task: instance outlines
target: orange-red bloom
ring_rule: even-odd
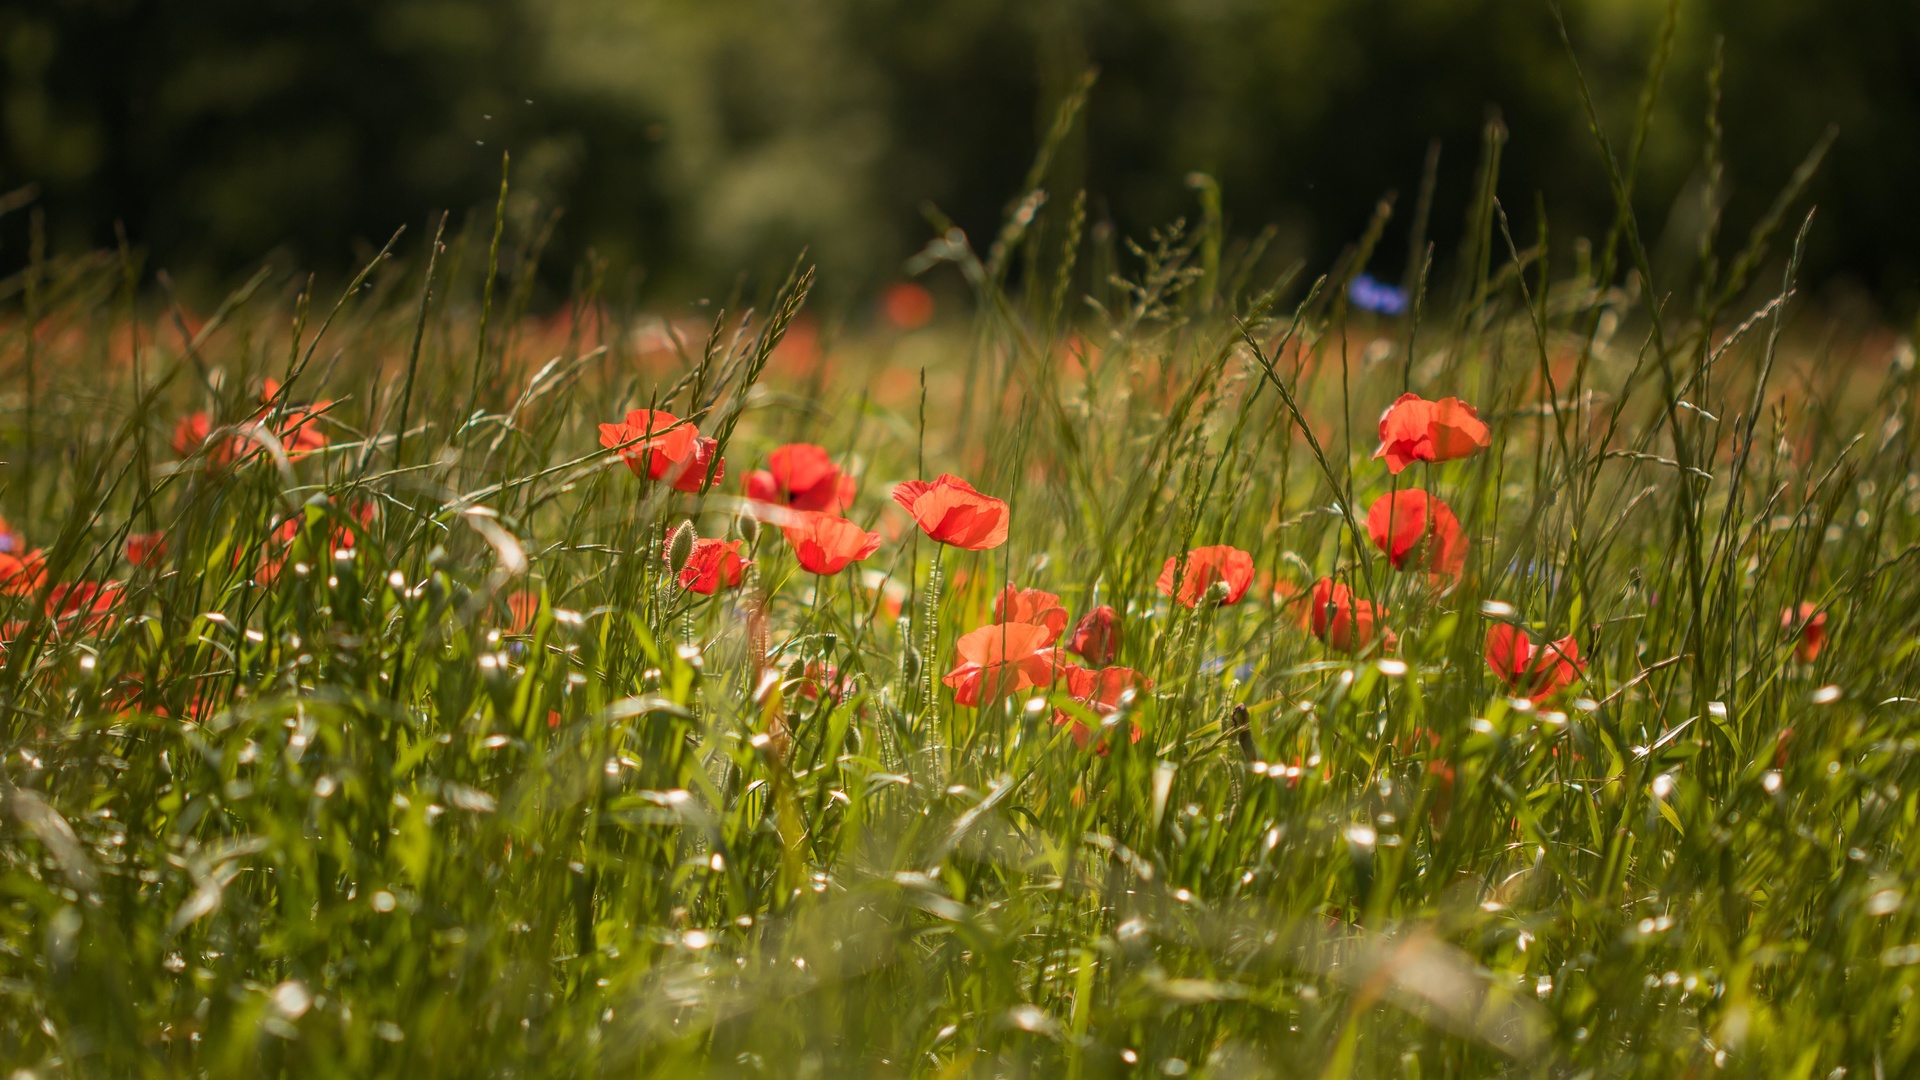
[[[25,595],[38,589],[45,580],[46,573],[44,553],[37,549],[18,556],[0,552],[0,595]]]
[[[1349,587],[1323,578],[1311,590],[1308,625],[1313,634],[1337,651],[1352,653],[1357,652],[1371,644],[1379,633],[1379,624],[1386,617],[1386,609],[1365,600],[1356,598]],[[1394,637],[1391,631],[1386,631],[1385,640],[1389,648],[1393,647]]]
[[[164,557],[166,551],[165,536],[163,532],[157,531],[145,533],[135,533],[128,536],[126,543],[125,552],[128,562],[136,566],[145,566],[152,562],[157,562]]]
[[[1817,610],[1815,603],[1801,602],[1796,608],[1783,609],[1781,617],[1782,629],[1790,634],[1796,634],[1795,656],[1802,663],[1812,663],[1823,649],[1826,631],[1827,612]]]
[[[913,516],[917,524],[935,541],[969,550],[985,550],[997,547],[1005,542],[1008,534],[1009,510],[1005,502],[980,493],[965,481],[944,473],[931,482],[912,480],[896,485],[892,498]]]
[[[1166,561],[1156,583],[1158,592],[1177,599],[1181,604],[1190,608],[1196,607],[1215,583],[1225,583],[1226,591],[1221,601],[1223,605],[1235,604],[1244,596],[1253,579],[1254,563],[1249,553],[1226,544],[1193,549],[1183,559],[1177,555]],[[1175,592],[1176,580],[1178,585],[1177,598]]]
[[[934,316],[935,304],[933,296],[925,287],[913,282],[899,282],[888,286],[881,295],[881,310],[889,323],[900,330],[911,330],[918,329],[928,324]]]
[[[704,595],[712,595],[721,584],[728,588],[738,587],[744,571],[752,562],[740,555],[741,541],[724,541],[716,539],[697,539],[678,577],[679,583],[691,591]]]
[[[1468,545],[1457,518],[1447,504],[1419,489],[1405,489],[1383,496],[1372,505],[1367,518],[1368,531],[1375,545],[1386,554],[1391,565],[1397,569],[1405,569],[1410,557],[1419,556],[1415,565],[1422,565],[1432,574],[1458,577],[1464,569]]]
[[[1093,665],[1109,665],[1119,652],[1122,641],[1122,625],[1120,616],[1112,606],[1099,605],[1085,615],[1076,625],[1067,648]]]
[[[1066,686],[1069,696],[1102,719],[1116,712],[1128,693],[1141,694],[1151,690],[1153,682],[1135,670],[1123,667],[1109,667],[1093,670],[1074,666],[1064,668]],[[1072,724],[1071,734],[1077,746],[1084,749],[1095,739],[1095,733],[1088,725],[1056,708],[1053,718],[1054,725]],[[1138,724],[1128,721],[1130,741],[1137,743],[1144,734]],[[1104,742],[1100,747],[1101,754],[1109,752]]]
[[[540,602],[540,594],[527,590],[517,590],[508,596],[507,605],[510,617],[509,629],[511,633],[523,633],[532,626],[539,610]]]
[[[746,478],[747,497],[752,500],[783,505],[799,510],[841,513],[851,506],[855,492],[854,480],[833,463],[825,449],[815,444],[785,444],[770,453],[768,469],[751,471]]]
[[[1570,635],[1542,647],[1535,647],[1525,631],[1505,623],[1498,623],[1489,628],[1485,650],[1488,667],[1507,684],[1514,696],[1538,700],[1545,699],[1578,682],[1583,676],[1585,664],[1580,658],[1577,641]]]
[[[943,683],[954,690],[956,703],[973,707],[1022,690],[1050,684],[1060,666],[1050,645],[1058,634],[1043,625],[1011,622],[986,625],[962,636],[956,644],[958,663],[943,679]]]
[[[1452,396],[1434,403],[1408,392],[1386,410],[1379,423],[1380,446],[1373,457],[1385,457],[1390,473],[1397,474],[1414,461],[1441,462],[1467,457],[1490,445],[1490,432],[1473,407]]]
[[[86,633],[105,630],[112,625],[115,610],[123,597],[124,586],[119,582],[81,582],[70,584],[56,584],[48,593],[47,612],[57,623],[73,625],[78,632]]]
[[[800,511],[792,514],[789,522],[782,526],[782,533],[793,548],[801,566],[810,572],[823,575],[837,573],[851,562],[865,559],[878,549],[882,538],[877,532],[869,532],[852,522],[821,512]]]
[[[706,480],[706,473],[718,450],[717,440],[700,436],[695,427],[664,411],[634,410],[628,413],[623,422],[599,425],[601,446],[609,448],[620,447],[619,454],[635,475],[656,481],[667,480],[679,491],[698,493]],[[724,459],[714,466],[714,482],[718,483],[725,475]]]
[[[1015,622],[1046,626],[1054,636],[1049,643],[1064,632],[1069,616],[1065,608],[1060,605],[1058,596],[1038,589],[1020,589],[1010,583],[994,603],[994,621],[998,623]]]
[[[213,428],[209,414],[204,411],[197,411],[182,418],[175,426],[171,440],[171,448],[181,458],[190,457],[207,443]],[[247,441],[239,436],[229,436],[206,448],[205,459],[210,467],[219,468],[229,465],[247,449]]]

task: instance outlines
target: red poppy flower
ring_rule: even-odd
[[[1109,665],[1119,652],[1122,641],[1122,625],[1120,616],[1111,606],[1099,605],[1085,615],[1076,625],[1067,648],[1093,665]]]
[[[1508,687],[1515,697],[1543,700],[1578,682],[1583,676],[1585,664],[1580,658],[1577,641],[1570,635],[1543,647],[1536,648],[1525,631],[1508,624],[1498,623],[1489,628],[1485,650],[1488,666]]]
[[[1009,512],[1006,502],[981,494],[965,481],[943,473],[932,482],[913,480],[898,484],[892,494],[893,499],[913,516],[916,522],[931,538],[940,543],[976,551],[998,547],[1007,540]]]
[[[619,454],[635,475],[656,481],[667,480],[679,491],[698,493],[705,482],[707,470],[717,451],[717,440],[702,437],[691,423],[682,423],[673,415],[664,411],[634,410],[629,412],[623,422],[599,425],[601,446],[609,448],[621,447]],[[718,483],[725,475],[724,460],[714,470],[714,482]]]
[[[1065,670],[1066,687],[1070,697],[1102,719],[1117,711],[1127,693],[1143,694],[1153,687],[1152,681],[1134,670],[1123,667],[1109,667],[1093,670],[1069,665]],[[1056,708],[1053,718],[1054,725],[1072,724],[1072,738],[1078,747],[1084,749],[1095,739],[1095,732],[1085,723]],[[1144,734],[1138,724],[1128,721],[1130,742],[1138,743]],[[1107,745],[1100,745],[1100,754],[1108,753]]]
[[[1223,583],[1228,587],[1221,603],[1225,605],[1235,604],[1244,596],[1253,579],[1254,563],[1249,553],[1227,545],[1217,545],[1194,549],[1182,560],[1179,556],[1168,558],[1155,586],[1162,595],[1175,596],[1176,576],[1179,584],[1177,599],[1183,605],[1194,609],[1216,582]]]
[[[835,665],[816,660],[808,660],[804,666],[802,677],[794,686],[794,693],[809,700],[819,700],[823,691],[836,703],[844,703],[852,697],[857,689],[854,679],[849,675],[840,671]]]
[[[699,539],[694,541],[690,554],[678,577],[680,584],[691,591],[704,595],[711,595],[723,584],[728,588],[738,587],[744,570],[752,562],[739,554],[742,541],[724,541],[716,539]]]
[[[1423,565],[1432,574],[1458,577],[1464,570],[1468,545],[1457,518],[1447,504],[1419,489],[1406,489],[1383,496],[1373,504],[1368,515],[1368,531],[1375,545],[1384,552],[1395,569],[1405,569],[1410,557],[1418,555],[1416,565]]]
[[[213,427],[209,414],[204,411],[196,411],[181,419],[175,426],[170,445],[178,457],[185,458],[191,457],[207,443]],[[216,445],[207,446],[204,457],[210,467],[221,468],[233,463],[247,448],[247,441],[238,435],[221,439]]]
[[[1068,612],[1061,606],[1057,595],[1034,589],[1021,589],[1009,584],[994,603],[994,619],[996,623],[1015,622],[1046,626],[1052,633],[1054,641],[1064,631],[1069,617]]]
[[[165,536],[163,532],[153,532],[129,534],[126,543],[125,552],[128,562],[136,566],[144,566],[162,559],[166,552]]]
[[[1379,634],[1379,624],[1386,617],[1386,609],[1354,596],[1348,586],[1336,583],[1329,579],[1321,579],[1311,590],[1308,623],[1312,633],[1337,651],[1352,653],[1360,651],[1372,643]],[[1390,630],[1384,636],[1387,647],[1392,648],[1395,638]]]
[[[801,511],[791,515],[791,520],[782,527],[782,533],[793,548],[802,567],[812,573],[825,575],[837,573],[851,562],[865,559],[878,549],[882,538],[878,533],[866,531],[855,523],[825,513]]]
[[[786,506],[799,510],[841,513],[852,504],[855,491],[854,479],[833,463],[825,449],[814,444],[788,444],[775,449],[769,456],[769,469],[751,471],[746,478],[747,497],[752,500]]]
[[[1490,430],[1479,420],[1475,409],[1457,398],[1449,397],[1436,402],[1428,401],[1412,393],[1406,393],[1386,410],[1379,423],[1380,445],[1373,458],[1385,457],[1390,473],[1397,474],[1414,461],[1441,462],[1467,457],[1490,445]]]
[[[924,287],[914,282],[898,282],[887,287],[881,297],[882,312],[889,323],[900,330],[915,330],[927,325],[933,318],[935,305],[933,295]]]
[[[332,404],[324,401],[307,407],[288,408],[282,417],[276,434],[289,457],[298,457],[327,447],[329,440],[316,421],[320,411]]]
[[[1825,630],[1828,617],[1826,612],[1817,610],[1817,606],[1809,602],[1801,602],[1796,608],[1783,609],[1781,617],[1782,629],[1790,634],[1797,634],[1795,656],[1802,663],[1812,663],[1824,648]]]
[[[0,595],[26,595],[38,589],[45,580],[46,571],[44,553],[37,549],[18,556],[0,552]]]
[[[508,596],[507,603],[510,618],[509,629],[511,633],[523,633],[532,626],[540,605],[540,597],[537,593],[525,590],[518,590]]]
[[[81,582],[70,584],[57,584],[49,592],[46,613],[58,623],[71,623],[82,633],[104,630],[112,625],[114,611],[123,597],[123,585],[119,582]]]
[[[1011,622],[983,626],[962,636],[956,644],[958,663],[943,679],[943,683],[954,690],[956,703],[973,707],[1027,689],[1050,684],[1061,667],[1050,645],[1058,634],[1041,625]]]

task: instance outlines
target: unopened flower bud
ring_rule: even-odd
[[[697,537],[695,527],[689,519],[684,522],[672,535],[669,541],[667,553],[667,562],[672,572],[676,575],[685,567],[691,553],[694,542]]]

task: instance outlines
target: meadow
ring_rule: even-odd
[[[1392,206],[1329,268],[1281,265],[1227,231],[1203,177],[1196,214],[1132,245],[1100,239],[1072,192],[1047,194],[1045,153],[996,237],[941,231],[910,269],[954,293],[897,284],[876,308],[815,316],[804,261],[779,286],[661,318],[611,296],[591,263],[553,313],[532,314],[537,242],[495,217],[460,235],[401,235],[336,297],[264,271],[212,311],[188,312],[130,252],[34,261],[6,295],[0,701],[0,1060],[18,1077],[1902,1076],[1920,1063],[1910,1004],[1920,967],[1913,873],[1920,524],[1912,345],[1893,333],[1826,323],[1799,295],[1811,160],[1751,235],[1723,238],[1707,212],[1685,273],[1661,279],[1631,211],[1591,242],[1560,237],[1496,199],[1501,132],[1492,128],[1462,251],[1377,251]],[[1630,206],[1632,144],[1608,176]]]

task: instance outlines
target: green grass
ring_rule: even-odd
[[[13,527],[46,556],[46,582],[2,599],[5,822],[0,828],[0,1061],[36,1077],[909,1076],[1899,1076],[1920,1065],[1909,1004],[1920,969],[1913,887],[1920,508],[1913,365],[1798,332],[1790,233],[1730,246],[1709,233],[1683,281],[1651,281],[1632,215],[1576,260],[1518,230],[1488,193],[1470,206],[1471,242],[1443,275],[1418,266],[1419,317],[1379,321],[1344,302],[1377,228],[1322,278],[1275,270],[1210,216],[1116,257],[1084,239],[1079,202],[1028,203],[980,258],[950,236],[928,260],[971,286],[976,315],[912,334],[849,333],[821,360],[775,349],[812,280],[800,273],[751,312],[735,303],[680,355],[641,351],[643,323],[584,274],[568,330],[526,319],[530,258],[496,236],[376,259],[331,315],[298,285],[255,281],[202,324],[148,308],[137,268],[115,257],[34,263],[7,328],[4,498]],[[1093,752],[1052,722],[1045,689],[962,708],[939,679],[1006,581],[1123,612],[1122,663],[1153,679]],[[817,441],[860,477],[851,517],[889,536],[872,558],[828,579],[800,572],[779,530],[746,520],[739,481],[780,442]],[[597,425],[651,404],[723,440],[727,476],[700,495],[639,480],[599,445]],[[1366,537],[1365,509],[1398,484],[1446,499],[1471,540],[1457,583],[1392,570]],[[1404,389],[1468,399],[1492,427],[1485,453],[1388,476],[1373,421]],[[887,499],[893,483],[950,470],[1011,504],[1011,540],[980,554],[933,545]],[[1579,641],[1587,681],[1532,708],[1510,701],[1482,654],[1495,620]],[[1387,608],[1396,651],[1328,649],[1280,594],[1330,576]],[[1210,543],[1250,551],[1260,578],[1239,604],[1170,605],[1153,587],[1164,561]],[[708,599],[678,589],[664,560],[685,521],[701,536],[742,538],[755,563],[741,589]],[[55,587],[112,580],[125,588],[103,619],[49,618]],[[1825,650],[1802,663],[1780,611],[1806,601],[1829,613]],[[174,424],[208,410],[212,449],[176,454]],[[155,531],[165,554],[131,567],[126,537]],[[265,437],[219,460],[264,409]],[[282,457],[303,425],[326,445]]]

